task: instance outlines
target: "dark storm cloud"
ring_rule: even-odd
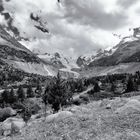
[[[107,30],[112,30],[125,26],[127,23],[128,18],[127,14],[123,11],[110,12],[106,12],[104,5],[99,2],[100,1],[95,0],[91,0],[90,2],[86,0],[81,0],[77,1],[73,0],[63,0],[63,3],[62,3],[65,9],[65,18],[67,18],[69,22],[77,22],[80,24],[89,25],[96,28],[99,28]]]
[[[123,7],[124,8],[128,8],[137,3],[139,1],[137,0],[118,0],[117,3],[119,5]]]

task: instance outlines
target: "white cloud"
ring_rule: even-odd
[[[23,42],[28,48],[33,49],[38,49],[44,52],[54,52],[58,51],[62,52],[66,55],[74,56],[74,57],[93,51],[95,51],[100,48],[107,48],[116,44],[120,40],[111,34],[113,33],[121,34],[124,36],[129,34],[128,29],[132,27],[139,26],[140,22],[139,18],[139,14],[136,9],[140,8],[140,3],[136,4],[137,0],[130,3],[129,4],[130,0],[96,0],[61,0],[62,4],[58,4],[56,0],[26,0],[22,1],[16,0],[12,0],[9,2],[5,2],[4,5],[5,10],[10,12],[14,19],[14,24],[19,30],[22,36],[30,38],[30,42]],[[49,28],[50,34],[45,34],[38,30],[33,26],[34,22],[30,18],[30,13],[33,12],[40,14],[41,17],[48,22],[47,27]],[[2,18],[0,15],[0,22],[2,22]],[[128,7],[126,10],[126,6]],[[36,37],[36,39],[33,38]]]

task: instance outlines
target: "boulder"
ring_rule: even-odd
[[[111,104],[107,104],[106,109],[111,109],[112,107],[112,105]]]
[[[25,123],[22,118],[9,118],[5,120],[2,124],[3,135],[6,136],[17,133],[19,133],[21,130],[25,125]]]
[[[2,109],[0,109],[0,122],[1,122],[5,120],[9,117],[15,116],[17,113],[16,111],[9,107]]]
[[[75,106],[71,108],[68,110],[75,114],[84,114],[82,113],[87,114],[91,111],[89,109],[81,106]]]
[[[62,111],[60,112],[59,112],[55,114],[50,115],[46,117],[46,122],[54,122],[55,121],[56,122],[64,119],[69,117],[73,116],[73,113],[72,113],[68,111]]]
[[[109,109],[116,110],[116,108],[119,108],[123,106],[127,101],[124,99],[120,99],[122,98],[118,97],[113,100],[105,99],[100,103],[100,107],[102,107],[106,109]]]

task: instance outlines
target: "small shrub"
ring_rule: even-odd
[[[23,103],[27,109],[28,108],[29,108],[32,114],[37,114],[38,112],[41,108],[36,102],[35,104],[35,101],[29,99],[23,102]]]
[[[23,120],[27,123],[30,119],[31,117],[31,110],[29,108],[25,108],[25,109],[22,115]]]
[[[32,105],[30,109],[31,109],[31,113],[33,114],[37,114],[39,111],[40,109],[41,111],[41,107],[37,104],[33,104],[35,105]]]

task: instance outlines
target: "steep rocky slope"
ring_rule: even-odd
[[[58,69],[59,69],[60,74],[65,78],[72,77],[77,78],[79,77],[79,73],[78,73],[72,70],[76,68],[77,69],[79,69],[78,64],[77,66],[76,61],[71,58],[67,57],[66,57],[62,54],[55,52],[57,53],[52,54],[48,53],[40,54],[36,55],[41,59],[47,64],[51,65],[57,68]]]
[[[54,76],[56,75],[58,71],[60,71],[62,76],[66,78],[69,77],[78,77],[78,73],[72,71],[71,69],[74,68],[78,68],[74,60],[70,59],[68,59],[61,54],[61,56],[59,53],[51,54],[46,54],[48,53],[42,54],[35,54],[29,50],[24,46],[21,44],[13,37],[7,32],[4,30],[2,26],[0,26],[0,59],[1,65],[3,65],[7,64],[13,66],[13,67],[24,71],[28,73],[32,73],[47,76]]]
[[[43,60],[47,63],[55,66],[59,68],[59,69],[64,68],[70,69],[74,68],[78,68],[77,64],[76,63],[74,59],[73,61],[73,59],[69,57],[69,58],[64,56],[64,55],[57,52],[53,54],[48,53],[40,54],[37,55],[39,58]]]
[[[133,35],[122,38],[122,40],[117,45],[110,49],[101,50],[97,51],[93,56],[93,54],[87,55],[82,56],[77,59],[77,64],[80,66],[86,66],[90,67],[97,66],[111,66],[116,65],[122,63],[139,62],[140,62],[140,41],[139,32],[136,33],[135,30],[140,28],[134,28],[134,31]]]
[[[14,67],[26,71],[24,72],[39,74],[47,76],[48,75],[55,75],[55,68],[53,68],[53,66],[46,65],[42,60],[25,47],[22,45],[13,37],[4,30],[2,26],[0,26],[0,58],[1,62],[2,62],[6,64],[11,65]]]
[[[110,49],[101,50],[97,51],[94,55],[92,54],[85,55],[80,57],[77,59],[77,64],[83,69],[80,71],[76,70],[81,74],[81,76],[87,77],[91,76],[104,75],[118,73],[133,73],[137,71],[139,71],[140,63],[140,42],[139,31],[140,28],[134,28],[134,32],[133,35],[122,38],[122,39],[117,45]],[[137,31],[138,29],[138,32],[135,31]]]
[[[138,62],[140,62],[140,56],[139,58],[140,48],[140,39],[135,40],[130,42],[129,41],[125,42],[122,42],[122,41],[116,46],[117,48],[115,52],[111,55],[106,57],[103,57],[90,63],[89,66],[96,66],[94,65],[103,66],[109,66],[116,65],[120,63]]]
[[[89,65],[89,64],[102,58],[104,58],[108,56],[112,55],[117,48],[116,46],[111,49],[107,49],[103,50],[104,49],[99,49],[95,54],[89,53],[91,54],[88,54],[78,57],[77,61],[77,65],[81,67],[81,66],[85,67],[83,66]]]

